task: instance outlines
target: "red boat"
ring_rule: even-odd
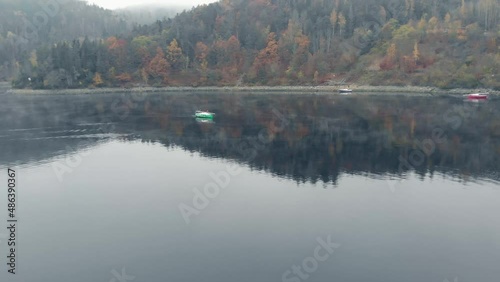
[[[475,94],[470,94],[466,95],[467,99],[470,100],[486,100],[488,99],[488,95],[490,95],[487,93],[473,93]]]

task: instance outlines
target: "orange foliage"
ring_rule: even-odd
[[[130,74],[126,73],[123,73],[117,76],[116,77],[117,80],[122,83],[127,83],[132,81],[132,78]]]
[[[202,42],[198,42],[196,45],[195,54],[197,59],[199,63],[201,63],[205,61],[208,55],[209,51],[209,47]]]
[[[164,80],[164,81],[167,79],[168,73],[170,67],[169,64],[166,59],[163,50],[159,47],[158,46],[156,56],[151,60],[146,69],[147,73],[153,77],[154,78],[160,78]]]
[[[381,71],[382,70],[393,70],[396,64],[397,52],[397,47],[394,43],[390,45],[387,51],[387,54],[380,64]]]
[[[381,70],[385,70],[385,71],[394,69],[395,65],[393,62],[391,62],[387,57],[383,59],[379,66]]]
[[[262,50],[259,53],[255,60],[255,64],[257,67],[261,67],[267,65],[274,64],[272,63],[277,63],[279,59],[278,54],[278,44],[276,40],[276,36],[275,33],[270,33],[268,36],[267,42],[268,42],[266,47]]]
[[[118,39],[115,37],[111,37],[106,40],[106,41],[111,54],[114,58],[113,58],[116,62],[117,69],[124,71],[126,64],[127,51],[126,48],[127,43],[126,41],[122,39]]]
[[[413,58],[409,56],[403,56],[403,57],[401,61],[402,65],[402,69],[407,73],[413,73],[417,69],[417,65],[414,59],[415,58]]]
[[[242,58],[240,41],[233,34],[228,40],[226,46],[226,52],[228,56],[230,61],[229,64],[232,66],[239,65]]]
[[[117,39],[117,38],[113,36],[114,37],[109,37],[106,41],[108,45],[108,49],[111,50],[120,49],[126,47],[127,43],[125,40],[121,39]]]
[[[142,66],[146,65],[149,61],[150,60],[150,56],[149,52],[147,48],[143,46],[142,46],[137,49],[137,52],[140,58],[141,58]]]
[[[498,46],[497,41],[495,37],[488,39],[487,44],[487,51],[490,53],[496,53],[498,50]]]

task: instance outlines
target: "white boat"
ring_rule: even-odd
[[[339,89],[339,93],[351,93],[354,91],[351,89]]]

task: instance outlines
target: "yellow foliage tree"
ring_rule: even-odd
[[[465,0],[462,0],[462,3],[460,11],[462,18],[463,19],[467,19],[468,11],[468,9],[466,5]]]
[[[174,39],[170,44],[167,49],[167,59],[171,66],[173,70],[179,70],[181,69],[183,64],[183,60],[182,49],[180,48],[176,39]]]
[[[436,17],[432,17],[429,21],[429,29],[432,31],[436,31],[438,29],[439,23],[439,19]]]
[[[420,58],[420,53],[419,49],[418,42],[415,42],[413,53],[413,58],[415,62],[416,64]]]
[[[32,51],[30,57],[29,62],[30,60],[30,62],[33,67],[37,67],[38,66],[38,62],[37,55],[36,51]]]
[[[98,73],[95,73],[93,80],[93,85],[97,87],[101,86],[105,83],[104,82],[100,73],[96,72]]]
[[[453,27],[452,18],[450,13],[447,13],[445,16],[444,21],[445,27],[448,33]]]
[[[387,56],[390,62],[395,62],[395,61],[397,57],[397,47],[395,43],[392,43],[389,47],[387,52]]]
[[[332,31],[333,29],[332,35],[335,36],[335,30],[337,23],[338,19],[338,15],[336,10],[333,10],[331,13],[330,18],[330,22],[332,26]]]
[[[338,22],[340,26],[340,35],[341,35],[343,30],[344,30],[347,23],[347,21],[344,15],[340,13],[338,17]]]

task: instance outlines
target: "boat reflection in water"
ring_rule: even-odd
[[[213,119],[209,118],[196,118],[196,120],[195,118],[196,122],[206,124],[213,124],[215,123]]]

